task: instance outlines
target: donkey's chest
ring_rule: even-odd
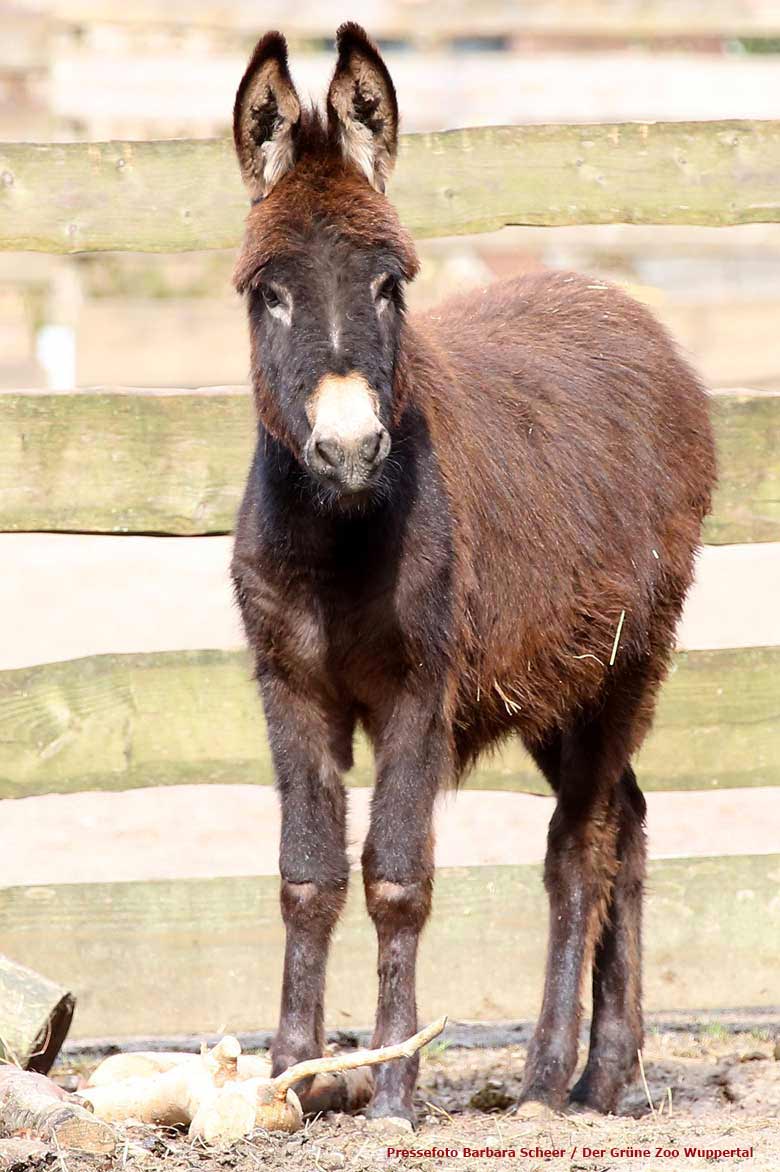
[[[328,653],[324,667],[330,679],[357,703],[370,707],[381,701],[401,683],[409,667],[408,637],[394,607],[392,594],[367,600],[348,613],[339,608],[330,612],[326,622]]]
[[[347,695],[359,703],[367,703],[378,687],[383,688],[403,674],[408,656],[408,638],[399,617],[393,587],[362,589],[352,583],[315,584],[304,583],[282,592],[267,588],[255,595],[254,617],[259,638],[257,649],[261,659],[296,679],[301,688]]]

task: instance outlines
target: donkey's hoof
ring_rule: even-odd
[[[570,1092],[569,1101],[573,1106],[603,1115],[615,1114],[621,1094],[622,1086],[612,1081],[606,1082],[602,1081],[601,1085],[585,1071]]]
[[[515,1117],[521,1120],[536,1120],[543,1121],[552,1119],[560,1113],[549,1104],[536,1099],[526,1099],[519,1102],[515,1112]]]
[[[366,1109],[365,1115],[371,1126],[381,1130],[382,1126],[389,1128],[400,1128],[406,1131],[413,1131],[416,1123],[416,1114],[410,1101],[405,1101],[406,1097],[402,1095],[382,1093],[382,1087]]]
[[[402,1131],[410,1134],[415,1130],[413,1120],[405,1115],[371,1115],[370,1108],[366,1113],[367,1126],[371,1131],[379,1134]]]
[[[548,1120],[561,1115],[565,1105],[565,1092],[558,1091],[550,1088],[541,1083],[534,1082],[522,1089],[515,1114],[518,1119],[541,1120]]]

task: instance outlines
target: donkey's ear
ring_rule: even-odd
[[[390,75],[377,49],[359,25],[349,22],[341,26],[337,34],[338,61],[328,94],[327,105],[330,133],[337,140],[345,158],[356,166],[376,189],[383,192],[395,159],[398,135],[398,109],[395,91]]]
[[[286,41],[279,32],[268,32],[258,43],[237,92],[234,108],[233,128],[235,145],[243,179],[253,199],[262,199],[294,165],[297,134],[301,118],[300,102],[288,70]]]

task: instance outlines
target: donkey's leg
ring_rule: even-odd
[[[641,994],[641,922],[646,849],[643,825],[647,804],[629,765],[622,775],[616,795],[618,822],[617,853],[619,869],[615,879],[609,911],[595,954],[593,978],[593,1012],[588,1062],[571,1094],[571,1099],[604,1112],[615,1111],[622,1090],[635,1073],[643,1037]]]
[[[601,934],[616,870],[617,821],[614,815],[614,791],[626,764],[621,722],[611,727],[609,708],[561,739],[558,758],[548,763],[557,776],[557,805],[550,824],[544,875],[550,906],[547,964],[542,1009],[527,1057],[521,1101],[537,1101],[559,1109],[563,1104],[576,1062],[581,1009],[580,994],[584,968],[591,963],[595,943]]]
[[[298,696],[277,678],[262,679],[263,701],[281,801],[282,817],[280,852],[281,908],[286,930],[286,941],[279,1027],[271,1048],[274,1075],[303,1059],[322,1056],[324,1047],[323,1006],[326,966],[331,934],[346,899],[348,876],[346,848],[346,801],[340,772],[349,765],[351,729],[311,701]]]
[[[436,794],[451,765],[451,743],[446,731],[417,700],[410,699],[395,709],[391,728],[386,729],[377,743],[377,781],[373,799],[370,826],[363,853],[363,871],[367,905],[377,933],[379,992],[373,1046],[399,1042],[417,1031],[415,972],[419,937],[430,911],[433,885],[433,844],[432,817]],[[414,1123],[413,1095],[419,1063],[418,1056],[382,1065],[375,1069],[373,1098],[367,1113],[371,1117],[402,1117]]]

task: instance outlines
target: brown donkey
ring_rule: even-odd
[[[273,1047],[274,1072],[323,1049],[323,998],[329,940],[347,893],[345,773],[351,766],[353,735],[360,724],[375,748],[376,782],[362,864],[367,906],[377,931],[379,986],[375,1044],[395,1042],[416,1030],[415,969],[418,940],[431,908],[434,865],[432,818],[438,792],[462,779],[482,751],[517,733],[557,795],[544,873],[550,904],[547,969],[540,1018],[528,1055],[522,1099],[561,1107],[576,1063],[582,982],[592,970],[593,1012],[588,1061],[570,1098],[612,1112],[635,1066],[642,1039],[640,929],[645,850],[645,804],[630,763],[651,723],[656,693],[665,673],[715,475],[706,393],[651,314],[613,287],[564,272],[508,280],[456,299],[411,322],[403,296],[419,265],[413,245],[383,191],[398,148],[398,112],[393,85],[378,51],[358,26],[348,23],[338,33],[338,60],[323,114],[302,107],[288,71],[285,40],[275,31],[260,40],[237,93],[234,118],[235,147],[252,202],[235,278],[247,298],[259,438],[238,522],[232,573],[262,695],[282,806],[281,901],[286,941],[280,1024]],[[416,1059],[379,1067],[368,1113],[413,1118]]]

